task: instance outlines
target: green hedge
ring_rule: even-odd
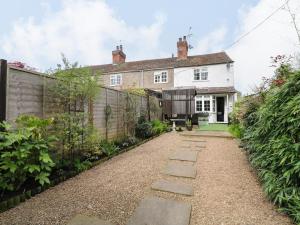
[[[245,127],[245,132],[243,140],[249,155],[251,163],[257,170],[265,191],[273,202],[279,206],[281,210],[289,214],[300,225],[300,71],[289,74],[289,79],[280,87],[271,88],[268,92],[264,102],[258,109],[247,116],[252,122],[250,125]]]

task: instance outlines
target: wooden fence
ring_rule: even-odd
[[[5,60],[0,60],[0,121],[4,120],[12,122],[20,115],[26,114],[33,115],[43,118],[47,118],[58,112],[48,87],[56,80],[54,78],[41,73],[29,71],[18,68],[9,67]],[[129,100],[133,100],[136,120],[142,113],[146,112],[151,119],[161,119],[162,113],[159,103],[160,100],[154,96],[141,96],[104,87],[101,87],[99,93],[95,99],[87,109],[89,112],[93,122],[94,127],[98,129],[102,137],[105,138],[112,139],[126,135],[128,131],[128,121],[126,121],[126,109]],[[109,119],[107,120],[105,112],[108,106],[111,110],[111,114]]]

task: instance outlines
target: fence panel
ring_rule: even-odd
[[[132,94],[104,87],[101,87],[99,92],[96,97],[86,110],[91,114],[94,127],[98,130],[102,138],[112,139],[122,137],[133,132],[134,128],[132,126],[142,114],[147,115],[151,110],[150,117],[152,119],[161,119],[161,109],[159,106],[159,99],[152,96],[149,97]],[[6,121],[13,122],[19,115],[26,114],[31,114],[43,118],[47,118],[59,112],[58,101],[52,94],[51,87],[56,81],[54,78],[38,73],[16,68],[8,68],[7,104],[6,102],[7,110]],[[109,116],[106,115],[107,110],[111,111]]]

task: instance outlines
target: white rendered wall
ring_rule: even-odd
[[[229,68],[226,64],[218,64],[216,65],[210,65],[206,66],[198,67],[189,67],[175,68],[174,71],[174,87],[181,87],[194,86],[199,88],[208,87],[227,87],[234,86],[234,75],[233,64],[230,64]],[[195,81],[194,78],[194,69],[201,69],[202,67],[206,67],[208,70],[208,80],[206,81]]]

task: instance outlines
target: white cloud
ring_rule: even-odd
[[[266,22],[261,26],[232,47],[227,50],[225,49],[229,55],[235,62],[235,82],[237,89],[245,93],[250,92],[252,88],[260,83],[263,76],[268,77],[273,76],[274,67],[270,67],[271,63],[270,56],[275,56],[279,54],[294,55],[296,51],[300,52],[300,48],[295,29],[292,24],[290,14],[285,10],[280,10]],[[239,11],[239,25],[234,31],[234,40],[236,40],[242,35],[246,33],[262,21],[274,11],[281,6],[284,2],[283,0],[260,0],[258,4],[253,7],[249,7],[243,6]],[[227,47],[225,39],[229,29],[224,26],[219,27],[198,41],[192,53],[204,53],[220,51]],[[298,26],[300,27],[300,4],[299,0],[290,0],[290,4],[292,11],[296,14]]]
[[[293,55],[295,52],[300,50],[295,29],[292,25],[290,16],[286,10],[280,10],[266,22],[230,49],[228,51],[231,57],[236,61],[235,66],[235,70],[236,84],[237,88],[244,92],[249,92],[256,85],[260,83],[263,76],[269,77],[273,75],[274,68],[270,68],[271,62],[270,57],[280,54]],[[240,26],[238,29],[236,37],[238,37],[251,29],[269,15],[275,10],[282,5],[284,1],[278,0],[261,0],[256,6],[242,11],[240,18]],[[291,0],[289,4],[300,20],[300,4],[295,0]],[[300,26],[299,19],[297,24]]]
[[[43,7],[46,12],[44,18],[39,21],[33,18],[21,19],[14,24],[12,32],[0,38],[4,52],[8,55],[10,59],[15,59],[23,61],[32,66],[45,69],[50,65],[56,65],[60,60],[60,53],[63,52],[72,60],[78,61],[82,64],[98,64],[111,62],[111,52],[121,40],[126,52],[130,59],[153,57],[153,54],[159,52],[159,40],[166,17],[162,14],[157,15],[152,24],[135,27],[129,25],[123,20],[118,17],[105,1],[93,0],[64,0],[61,10],[53,13],[47,4],[43,3]]]
[[[221,26],[210,33],[203,38],[199,40],[198,41],[194,49],[192,49],[191,53],[201,52],[201,54],[213,52],[218,51],[223,48],[222,47],[227,33],[227,29],[225,25]]]

